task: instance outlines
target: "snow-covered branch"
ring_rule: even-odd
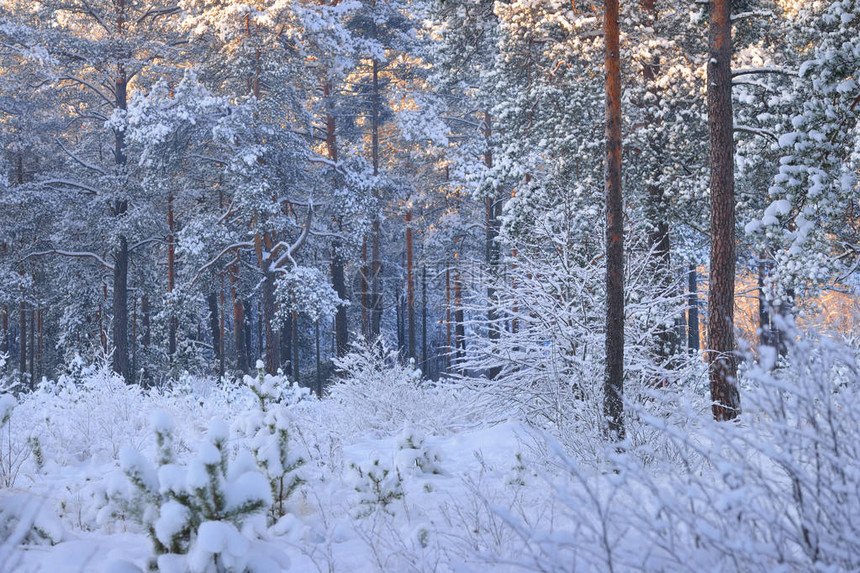
[[[736,77],[744,75],[761,74],[772,74],[794,76],[798,75],[798,71],[787,68],[778,66],[761,66],[763,67],[751,68],[743,68],[732,70],[732,77]]]
[[[312,203],[308,209],[308,213],[301,233],[297,240],[291,245],[287,245],[286,243],[280,242],[273,248],[273,252],[285,246],[287,251],[275,261],[273,268],[278,269],[284,264],[289,261],[294,267],[298,265],[294,259],[294,255],[306,240],[310,232],[311,225],[314,212]]]
[[[254,247],[254,242],[237,242],[229,245],[219,252],[215,257],[211,259],[200,268],[195,275],[194,279],[190,282],[192,287],[197,282],[204,272],[214,265],[228,253],[232,250],[240,248],[250,248]]]
[[[731,15],[731,21],[734,22],[752,17],[771,17],[774,15],[772,11],[768,10],[763,10],[757,11],[752,11],[742,12]]]
[[[161,8],[151,8],[149,9],[137,19],[136,23],[140,24],[148,17],[156,18],[176,13],[180,11],[180,7],[177,5]]]
[[[763,137],[766,137],[778,142],[778,136],[772,132],[764,129],[752,127],[751,126],[739,125],[735,124],[733,128],[735,132],[744,132]]]
[[[78,157],[63,145],[63,144],[59,138],[55,138],[56,142],[63,151],[78,164],[87,169],[95,171],[105,177],[107,174],[103,169],[93,164],[91,164],[82,159]]]
[[[59,81],[68,81],[80,85],[89,89],[103,100],[110,106],[115,106],[116,102],[105,94],[100,88],[85,80],[72,76],[61,76],[56,79]]]
[[[773,92],[777,91],[765,84],[760,82],[748,80],[733,80],[732,85],[735,86],[739,86],[743,85],[760,88],[764,91],[769,92]]]
[[[42,181],[41,184],[52,188],[56,185],[62,185],[79,189],[85,192],[85,194],[94,195],[101,193],[99,189],[90,186],[79,182],[65,179],[49,179],[51,180]]]
[[[22,263],[28,259],[40,256],[44,256],[54,254],[68,257],[79,258],[90,258],[95,260],[108,270],[114,270],[114,265],[109,263],[96,253],[85,251],[68,251],[56,249],[49,250],[31,253],[20,259],[18,263]]]
[[[165,241],[163,237],[150,237],[150,238],[139,241],[129,246],[129,250],[130,252],[140,247],[150,244],[154,242],[161,242]]]

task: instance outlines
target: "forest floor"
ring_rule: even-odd
[[[280,571],[421,571],[446,570],[483,571],[490,565],[484,558],[468,565],[454,547],[479,533],[466,533],[455,543],[456,532],[493,517],[493,509],[484,494],[520,505],[525,482],[519,456],[533,431],[516,420],[485,423],[468,413],[450,411],[450,428],[432,407],[424,420],[416,415],[422,404],[404,405],[402,420],[383,410],[377,420],[370,395],[363,419],[333,398],[320,400],[304,395],[290,407],[291,449],[306,461],[295,473],[304,481],[283,505],[283,518],[269,518],[269,527],[254,534],[271,560]],[[110,500],[125,479],[119,463],[124,445],[139,449],[145,458],[154,459],[156,448],[151,421],[154,411],[165,411],[174,421],[173,437],[179,464],[192,460],[212,419],[222,419],[232,427],[230,450],[244,447],[236,431],[254,411],[254,395],[239,385],[224,392],[210,379],[188,379],[184,387],[174,392],[144,392],[103,372],[92,373],[81,386],[49,386],[15,406],[3,444],[7,474],[14,472],[14,485],[0,489],[0,532],[11,538],[20,524],[30,519],[34,529],[19,546],[5,546],[0,556],[1,573],[127,572],[146,568],[153,543],[131,515],[115,515]],[[368,475],[378,468],[390,473],[376,486]],[[40,453],[34,455],[35,439]],[[261,551],[260,544],[248,551]]]
[[[712,422],[709,405],[696,386],[660,389],[629,398],[626,441],[617,447],[602,437],[599,398],[547,400],[538,387],[425,382],[405,365],[371,359],[353,359],[352,370],[320,400],[280,377],[263,376],[218,382],[210,378],[185,376],[167,388],[146,390],[117,378],[106,368],[76,366],[73,372],[15,400],[0,394],[0,447],[0,573],[133,573],[156,568],[163,573],[234,571],[267,572],[485,572],[722,571],[731,572],[860,571],[860,374],[856,349],[817,341],[797,344],[791,367],[746,370],[742,389],[744,412],[739,423]]]

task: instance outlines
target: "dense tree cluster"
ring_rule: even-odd
[[[446,373],[500,381],[541,395],[580,399],[605,372],[610,428],[622,435],[621,387],[644,388],[685,381],[702,348],[712,365],[711,384],[717,418],[733,418],[740,406],[735,379],[735,277],[757,275],[761,343],[777,345],[781,322],[827,288],[856,293],[860,252],[857,173],[860,168],[860,2],[819,3],[650,0],[620,5],[509,0],[6,0],[0,7],[0,141],[2,148],[0,287],[2,349],[24,385],[62,370],[77,355],[106,360],[128,380],[154,385],[185,370],[214,373],[249,372],[256,359],[320,390],[354,340],[384,337],[431,378]],[[709,305],[703,307],[696,292],[705,287]],[[710,272],[709,288],[698,284]]]

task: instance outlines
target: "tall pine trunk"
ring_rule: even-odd
[[[377,214],[372,223],[371,286],[370,338],[375,341],[381,334],[382,311],[383,305],[381,285],[381,279],[382,265],[380,257],[380,219]],[[371,123],[372,133],[372,156],[373,176],[379,176],[379,136],[380,110],[379,63],[374,59],[372,65]],[[378,200],[380,192],[376,189],[374,193]]]
[[[129,255],[127,237],[121,234],[114,252],[113,293],[113,329],[112,333],[113,355],[113,371],[127,379],[129,374],[128,337],[128,261]],[[127,110],[127,79],[125,70],[120,64],[114,87],[116,109]],[[127,161],[125,135],[124,130],[114,129],[115,148],[114,153],[117,172],[125,170]],[[114,216],[121,217],[127,212],[128,205],[127,200],[119,199],[113,202]],[[122,28],[125,2],[120,2],[118,27]]]
[[[454,312],[455,327],[456,365],[458,369],[462,369],[462,364],[465,358],[466,345],[465,328],[464,313],[462,297],[462,282],[458,265],[454,272],[454,298],[455,314]]]
[[[342,243],[338,238],[332,242],[331,251],[331,264],[332,286],[340,299],[345,302],[348,298],[345,277],[345,263],[342,252]],[[338,160],[336,120],[332,112],[333,107],[330,101],[332,87],[331,82],[327,80],[324,84],[324,96],[326,100],[327,111],[326,116],[326,146],[329,159],[336,163]],[[347,306],[342,305],[337,308],[334,319],[336,355],[341,358],[348,352],[349,340]]]
[[[265,355],[266,371],[270,374],[276,374],[280,365],[280,349],[279,334],[278,330],[275,326],[275,314],[276,310],[275,297],[275,273],[271,271],[266,271],[263,285],[263,319],[265,334]]]
[[[249,372],[249,357],[245,334],[245,315],[244,304],[237,291],[238,275],[239,270],[237,265],[233,265],[230,270],[231,292],[233,306],[234,342],[236,350],[237,369],[242,372]]]
[[[277,308],[275,298],[275,282],[276,276],[271,264],[271,255],[274,245],[274,239],[270,231],[255,234],[255,249],[259,265],[263,275],[262,296],[258,310],[258,346],[264,357],[265,368],[268,373],[274,375],[280,366],[280,351],[279,332],[275,325],[275,315]],[[265,340],[262,338],[265,333]]]
[[[698,292],[697,284],[698,280],[697,272],[695,263],[690,263],[688,271],[688,286],[687,305],[688,319],[687,323],[688,345],[688,350],[690,354],[695,354],[700,348],[700,329],[699,325]]]
[[[20,303],[19,320],[19,369],[22,384],[26,381],[27,365],[27,305],[23,298]]]
[[[606,157],[605,175],[606,213],[606,285],[607,295],[606,318],[606,359],[604,383],[604,414],[610,438],[614,440],[622,440],[625,435],[623,412],[624,306],[623,247],[623,210],[621,180],[622,139],[621,132],[621,77],[620,72],[619,5],[618,0],[606,0],[604,16],[605,67]]]
[[[497,240],[499,233],[502,203],[493,190],[486,200],[486,262],[490,275],[487,290],[487,309],[488,337],[491,344],[500,341],[501,329],[495,303],[496,289],[493,282],[498,279],[500,250]],[[492,119],[489,113],[485,113],[483,126],[485,151],[483,157],[485,166],[489,169],[493,167],[493,159],[491,146],[492,126]],[[488,374],[488,379],[495,379],[501,372],[501,368],[497,366],[489,369]]]
[[[169,294],[173,293],[175,286],[175,232],[173,204],[174,200],[172,194],[168,198],[168,234],[167,257],[168,282],[167,289]],[[171,296],[170,303],[170,308],[168,328],[168,355],[171,361],[176,352],[177,346],[177,340],[178,320],[176,315],[177,310]]]
[[[422,266],[422,270],[421,274],[422,278],[422,347],[421,360],[422,370],[425,377],[429,377],[428,364],[427,324],[427,283],[426,262]]]
[[[415,305],[414,253],[413,246],[412,211],[410,207],[406,214],[406,257],[407,279],[407,307],[406,311],[407,317],[407,356],[413,360],[416,355],[416,328]]]
[[[221,354],[221,331],[219,325],[219,314],[217,293],[214,290],[207,295],[207,300],[209,315],[209,324],[211,332],[214,357],[218,360],[220,360]]]
[[[740,398],[736,384],[737,370],[733,330],[735,265],[735,224],[733,119],[731,95],[732,84],[731,69],[732,42],[731,33],[731,0],[710,0],[709,60],[708,67],[708,107],[710,142],[711,240],[708,312],[708,358],[710,365],[710,387],[713,415],[716,420],[732,420],[740,414]]]
[[[112,334],[113,352],[113,368],[115,372],[125,378],[129,376],[128,365],[128,290],[127,286],[128,274],[128,244],[125,235],[120,235],[119,244],[114,254],[113,298],[112,302],[113,310],[113,330]]]
[[[299,382],[300,376],[299,353],[299,349],[298,312],[294,309],[291,314],[292,318],[291,320],[292,324],[292,363],[293,377],[296,382]]]

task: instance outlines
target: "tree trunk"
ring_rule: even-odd
[[[168,196],[168,234],[167,257],[168,283],[167,288],[169,295],[173,293],[175,285],[175,231],[173,205],[173,195]],[[176,315],[175,301],[169,296],[170,304],[170,308],[168,326],[168,355],[171,361],[176,352],[177,346],[177,341],[178,319]]]
[[[2,332],[3,340],[2,345],[3,353],[8,355],[10,350],[10,338],[8,318],[8,309],[7,305],[3,305],[2,310]]]
[[[19,324],[19,369],[22,384],[26,381],[27,367],[27,303],[22,299],[20,303]]]
[[[710,365],[710,387],[713,414],[716,420],[732,420],[740,414],[740,399],[736,383],[737,371],[733,330],[735,265],[735,212],[733,158],[733,118],[731,96],[732,81],[731,72],[732,41],[731,34],[731,0],[710,0],[709,62],[708,67],[708,112],[710,139],[711,241],[708,316],[708,358]]]
[[[416,352],[415,293],[414,266],[413,237],[412,220],[412,211],[410,207],[406,214],[406,256],[407,278],[407,307],[406,311],[407,315],[407,357],[415,360]]]
[[[445,272],[445,288],[446,298],[445,311],[446,315],[445,322],[446,326],[447,370],[450,372],[452,364],[452,359],[455,349],[452,343],[452,323],[451,300],[450,266],[447,266]]]
[[[150,321],[151,317],[151,309],[149,299],[147,295],[143,294],[141,298],[141,304],[142,322],[141,326],[142,330],[142,345],[145,349],[149,347],[151,343]]]
[[[650,238],[652,253],[651,262],[657,286],[662,294],[668,294],[673,281],[670,265],[670,240],[666,198],[662,187],[652,182],[648,184],[648,205],[647,212],[651,229]],[[657,134],[661,133],[662,120],[651,111],[660,102],[661,94],[654,82],[658,75],[660,68],[659,56],[656,51],[649,59],[643,62],[643,75],[648,95],[645,104],[645,122],[650,135],[649,148],[658,159],[650,174],[653,179],[659,175],[660,167],[659,159],[663,152],[662,142],[658,138]],[[674,363],[670,358],[675,348],[675,332],[672,327],[661,323],[657,328],[654,352],[657,364],[665,368],[671,368]],[[648,15],[651,23],[657,18],[655,0],[642,0],[641,7]],[[666,385],[666,379],[661,379],[657,382]]]
[[[519,330],[519,322],[518,317],[519,307],[517,298],[514,298],[512,306],[512,317],[510,325],[510,332],[515,335]],[[516,260],[518,253],[518,248],[512,248],[511,253],[512,262],[511,263],[511,289],[515,294],[517,289],[517,284],[515,276],[515,272],[517,268]]]
[[[221,333],[219,323],[218,294],[214,291],[213,291],[208,294],[207,299],[209,314],[209,324],[211,332],[214,357],[219,360],[221,356],[221,340],[220,342]]]
[[[292,310],[292,322],[293,332],[292,341],[293,345],[292,352],[292,361],[293,377],[296,382],[299,382],[300,375],[299,362],[299,348],[298,315],[298,311]]]
[[[127,299],[128,271],[128,247],[127,238],[121,234],[114,256],[115,260],[113,278],[113,330],[112,334],[113,352],[113,370],[128,380],[128,316]],[[121,64],[118,68],[114,86],[115,108],[121,110],[127,110],[127,76],[124,68]],[[120,129],[114,129],[114,157],[118,172],[124,171],[127,162],[125,132]],[[120,217],[126,213],[128,204],[127,200],[119,199],[113,202],[113,211],[115,216]],[[123,27],[125,2],[120,2],[118,14],[118,29]]]
[[[344,301],[348,300],[344,269],[344,260],[341,252],[342,246],[341,241],[334,241],[332,245],[332,279],[333,287],[339,298]],[[337,309],[334,319],[335,331],[336,353],[338,357],[344,356],[349,350],[347,305],[340,305]]]
[[[671,288],[672,280],[670,265],[670,243],[669,226],[665,216],[666,205],[662,188],[656,185],[648,185],[649,209],[651,229],[650,239],[653,251],[651,261],[654,274],[660,294],[668,294]],[[674,332],[672,327],[661,323],[656,330],[655,351],[656,362],[663,367],[672,368],[672,362],[670,358],[674,344]]]
[[[319,322],[318,320],[314,322],[315,334],[315,343],[316,365],[316,392],[318,397],[322,398],[322,380],[321,363],[320,340],[320,333]]]
[[[125,236],[119,236],[119,245],[115,252],[114,260],[113,303],[113,368],[116,373],[127,379],[129,374],[128,369],[128,310],[127,306],[128,292],[127,286],[128,272],[128,244]]]
[[[9,316],[9,308],[5,303],[2,307],[2,334],[3,338],[2,345],[2,350],[4,354],[9,355],[10,351],[10,345]],[[5,242],[2,245],[2,259],[5,264],[7,252],[7,246]]]
[[[395,306],[397,335],[397,345],[398,355],[402,357],[405,356],[406,347],[403,316],[402,309],[402,304],[403,296],[402,292],[398,292],[396,298]]]
[[[132,375],[135,375],[137,371],[137,357],[138,335],[138,326],[137,295],[136,292],[132,299],[132,312],[131,327],[132,331],[131,336],[131,358],[130,371]]]
[[[38,333],[37,346],[37,374],[40,379],[43,375],[43,323],[44,313],[40,306],[37,312],[37,329]]]
[[[342,242],[337,239],[332,242],[331,255],[332,286],[340,299],[346,303],[348,299],[344,270],[345,264],[342,253]],[[324,96],[326,100],[327,111],[326,116],[326,142],[328,157],[337,164],[338,158],[336,127],[336,121],[332,111],[333,106],[330,101],[332,85],[328,80],[324,85]],[[349,340],[347,306],[342,305],[337,308],[334,319],[336,354],[339,358],[343,356],[349,351]]]
[[[622,137],[621,130],[621,86],[619,28],[618,24],[619,10],[618,0],[605,0],[604,27],[605,53],[606,168],[606,283],[607,295],[606,318],[606,359],[604,383],[604,411],[609,437],[614,440],[623,440],[625,436],[623,410],[624,311],[623,210],[621,180]]]
[[[293,330],[293,325],[292,312],[289,312],[281,330],[281,343],[282,357],[285,363],[284,372],[291,377],[292,374],[292,352]]]
[[[291,320],[289,317],[280,327],[279,339],[280,347],[280,354],[282,362],[282,368],[288,375],[290,371],[288,365],[291,359],[291,343],[292,339],[291,324]]]
[[[36,382],[36,370],[35,366],[36,360],[36,339],[35,334],[37,329],[36,318],[36,308],[31,305],[29,313],[30,324],[29,335],[29,369],[31,388],[35,388]]]
[[[371,289],[370,338],[375,341],[380,335],[381,331],[383,297],[381,287],[381,277],[382,265],[380,257],[380,219],[377,215],[372,222],[372,252]],[[371,124],[372,132],[372,163],[374,176],[379,175],[379,122],[380,113],[379,80],[379,64],[375,59],[372,64]],[[375,190],[374,195],[379,199],[379,191]]]
[[[259,321],[262,314],[260,311],[261,303],[259,297],[257,300],[257,347],[254,349],[254,300],[245,298],[245,344],[248,348],[248,362],[255,366],[257,361],[260,357],[258,351],[263,352],[263,323]]]
[[[264,324],[265,334],[265,355],[266,371],[270,374],[275,375],[281,364],[280,359],[280,346],[278,329],[274,326],[276,309],[275,300],[275,276],[274,272],[266,271],[263,285],[263,315],[262,320]]]
[[[365,236],[362,241],[362,256],[361,281],[361,311],[362,333],[367,341],[371,338],[369,313],[370,309],[369,284],[368,279],[369,273],[367,243],[367,237]]]
[[[225,329],[225,321],[226,323],[225,314],[226,297],[225,288],[225,282],[224,275],[221,274],[220,283],[221,281],[220,292],[219,339],[219,380],[224,377],[225,369]]]
[[[490,273],[489,284],[487,288],[487,309],[488,337],[491,345],[500,341],[501,331],[495,305],[496,290],[493,282],[498,279],[498,273],[500,254],[500,249],[496,239],[499,233],[502,202],[493,192],[486,200],[486,262]],[[493,161],[491,145],[492,127],[492,120],[490,114],[485,112],[484,123],[484,143],[485,147],[484,158],[485,165],[489,170],[493,165]],[[489,379],[496,379],[502,370],[498,365],[489,369],[488,374]]]
[[[462,369],[462,363],[465,358],[466,343],[465,334],[464,312],[462,302],[462,283],[460,275],[459,268],[454,270],[454,294],[455,316],[455,339],[457,368]]]
[[[249,357],[245,334],[246,334],[244,305],[237,291],[238,273],[238,266],[234,265],[230,272],[232,303],[233,301],[234,342],[236,349],[237,369],[242,372],[249,373]]]
[[[427,329],[427,286],[426,263],[422,267],[422,347],[421,360],[422,370],[425,377],[429,377],[428,366],[427,368],[428,360]]]
[[[688,341],[688,350],[690,354],[695,354],[701,348],[700,341],[699,312],[698,305],[697,276],[696,264],[690,262],[688,272],[688,310],[688,325],[687,329]]]

